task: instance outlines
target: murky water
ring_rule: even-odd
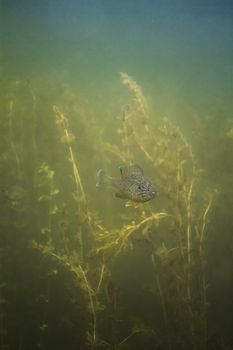
[[[0,349],[19,349],[158,349],[162,350],[185,349],[231,349],[233,341],[231,332],[232,318],[233,229],[232,212],[233,201],[232,158],[233,143],[232,90],[233,86],[232,1],[103,1],[24,1],[1,2],[0,71],[1,79],[0,110],[0,166],[1,176],[0,209]],[[160,195],[143,204],[116,198],[114,188],[96,188],[96,174],[100,168],[115,177],[121,177],[119,166],[139,164]]]

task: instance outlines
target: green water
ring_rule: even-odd
[[[233,203],[233,117],[232,88],[233,82],[232,1],[93,1],[2,1],[0,5],[0,71],[1,81],[0,106],[0,165],[1,177],[0,210],[0,350],[52,349],[187,350],[232,349],[233,233],[232,211]],[[135,203],[117,198],[113,189],[96,188],[96,175],[100,167],[112,176],[120,177],[119,165],[139,164],[161,195],[146,203]]]

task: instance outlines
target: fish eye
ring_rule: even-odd
[[[141,190],[141,185],[138,185],[138,189]]]

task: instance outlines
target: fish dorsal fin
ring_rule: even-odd
[[[120,171],[122,177],[127,177],[133,175],[143,176],[143,171],[141,167],[136,164],[128,166],[123,166],[119,167]]]

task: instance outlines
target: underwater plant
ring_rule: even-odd
[[[159,189],[166,211],[154,212],[150,208],[139,207],[136,212],[139,219],[133,219],[130,224],[124,224],[122,228],[108,234],[101,233],[97,239],[98,247],[96,251],[112,254],[113,248],[117,255],[130,247],[131,251],[140,235],[146,237],[151,250],[151,259],[155,272],[155,283],[163,312],[164,326],[160,329],[161,337],[164,333],[165,344],[171,349],[177,343],[182,348],[186,348],[188,342],[191,349],[204,348],[207,341],[207,311],[208,307],[207,294],[208,283],[206,273],[206,236],[208,217],[213,205],[216,195],[215,191],[206,189],[204,195],[201,180],[201,172],[194,157],[191,145],[187,141],[179,128],[175,127],[169,119],[164,118],[162,124],[156,131],[149,125],[148,110],[148,105],[141,89],[135,81],[125,73],[121,74],[122,82],[129,90],[133,98],[132,103],[127,103],[127,108],[123,108],[122,127],[118,130],[122,143],[122,147],[107,145],[105,149],[120,160],[131,161],[141,153],[155,171],[157,178]],[[161,219],[165,219],[166,223],[161,228],[159,224]],[[161,241],[159,246],[156,234],[160,237]]]
[[[191,145],[187,141],[181,131],[169,119],[164,118],[161,125],[155,131],[150,124],[148,104],[140,86],[127,73],[121,73],[122,84],[127,87],[133,100],[122,108],[122,125],[117,131],[121,141],[121,146],[102,142],[102,149],[125,164],[131,164],[135,162],[135,158],[144,158],[148,165],[156,176],[156,181],[160,191],[163,210],[152,209],[152,204],[140,205],[135,206],[130,202],[126,205],[133,209],[130,215],[120,228],[106,228],[97,217],[89,208],[89,204],[72,148],[75,138],[69,130],[68,120],[56,105],[53,109],[56,117],[56,124],[61,128],[61,142],[66,145],[76,190],[73,198],[77,205],[77,219],[82,221],[82,227],[79,233],[79,252],[73,249],[69,243],[64,247],[56,248],[56,243],[50,242],[50,246],[34,244],[41,252],[55,260],[75,276],[87,298],[87,303],[86,307],[90,316],[90,326],[87,332],[87,345],[92,349],[102,347],[117,348],[128,340],[132,339],[131,334],[137,335],[129,330],[129,335],[122,340],[114,335],[114,345],[99,334],[99,323],[104,322],[101,318],[106,307],[100,300],[104,300],[102,285],[106,284],[111,274],[111,267],[117,259],[129,249],[133,252],[140,239],[144,239],[150,248],[151,265],[154,275],[155,296],[160,299],[163,318],[163,325],[144,325],[142,334],[149,334],[155,342],[159,334],[161,344],[170,349],[179,345],[180,349],[185,348],[188,342],[192,349],[204,347],[206,343],[207,321],[206,317],[208,308],[207,295],[206,258],[206,233],[208,217],[214,201],[214,192],[207,190],[205,195],[199,196],[199,192],[202,191],[201,172],[194,157]],[[90,254],[96,259],[93,265],[89,260]],[[96,288],[92,286],[93,277],[96,282]],[[116,321],[114,327],[120,327]],[[70,239],[66,233],[67,241]]]
[[[82,102],[68,86],[64,86],[64,94],[57,105],[57,96],[52,93],[39,118],[39,101],[45,99],[42,92],[43,85],[40,80],[26,88],[28,107],[32,116],[31,126],[27,119],[19,121],[25,128],[22,138],[14,132],[15,126],[11,122],[7,142],[9,146],[9,169],[16,169],[17,177],[29,179],[33,189],[32,202],[33,212],[32,219],[33,223],[27,233],[27,245],[38,260],[43,289],[38,279],[34,290],[36,303],[43,307],[37,322],[37,346],[48,349],[51,329],[62,330],[67,324],[76,348],[89,349],[124,349],[157,348],[170,350],[175,349],[207,349],[208,331],[208,311],[210,306],[208,296],[209,283],[207,269],[209,220],[218,194],[207,186],[191,145],[182,132],[170,119],[154,115],[140,85],[126,73],[120,73],[120,80],[126,90],[124,96],[126,100],[113,124],[118,126],[112,132],[115,136],[110,143],[103,127],[91,121],[84,107],[77,105]],[[154,200],[143,203],[125,202],[95,188],[95,175],[100,165],[112,171],[116,164],[129,169],[134,164],[140,164],[160,195]],[[60,299],[66,298],[73,307],[59,321],[59,328],[51,314],[59,303],[52,292],[53,288],[59,290]],[[127,266],[132,266],[132,276],[136,274],[137,284],[128,286],[121,273]],[[128,293],[132,301],[139,293],[141,298],[137,305],[129,309],[126,301]],[[9,104],[9,120],[15,120],[16,102]],[[24,145],[27,138],[33,143],[30,158]],[[147,298],[151,303],[146,312]],[[145,306],[145,310],[140,311],[139,304]],[[135,258],[133,267],[129,261]],[[15,147],[19,143],[21,148]],[[87,153],[82,152],[87,148]]]

